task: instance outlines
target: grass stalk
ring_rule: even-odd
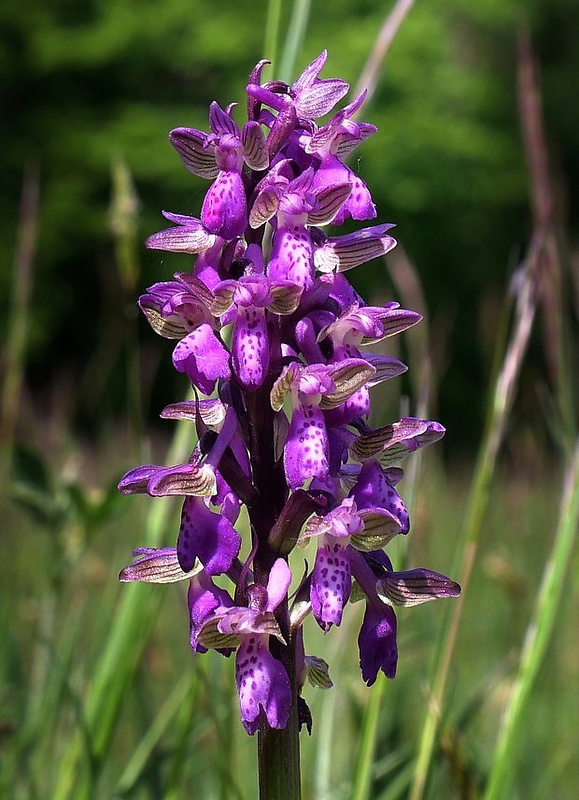
[[[543,244],[543,238],[537,235],[531,247],[525,270],[519,276],[516,316],[510,341],[502,365],[491,393],[487,421],[475,467],[473,482],[467,506],[464,529],[460,540],[463,544],[461,556],[460,581],[462,588],[462,596],[456,600],[444,623],[440,637],[441,646],[436,657],[431,696],[422,730],[410,800],[420,800],[423,795],[434,749],[439,723],[443,708],[447,681],[462,616],[463,606],[476,558],[484,517],[488,504],[492,479],[509,412],[514,399],[519,372],[527,347],[536,311],[536,295],[537,265]]]
[[[279,46],[280,30],[281,22],[282,0],[269,0],[268,4],[263,46],[263,54],[271,63],[272,74],[276,75]]]
[[[5,350],[5,367],[0,404],[0,442],[6,451],[6,462],[8,463],[19,413],[30,315],[30,304],[32,289],[32,274],[37,242],[40,184],[40,172],[37,164],[31,163],[26,166],[23,178],[20,208],[18,236],[13,265],[13,275],[12,294]]]
[[[541,583],[536,599],[534,612],[528,627],[521,654],[519,670],[503,720],[484,800],[499,800],[510,795],[515,773],[520,742],[525,734],[523,726],[538,672],[545,659],[547,649],[557,618],[557,614],[565,588],[565,573],[569,564],[579,520],[579,440],[577,440],[573,456],[565,473],[558,524],[550,557],[546,564]]]
[[[377,733],[384,696],[388,681],[380,674],[377,682],[373,687],[366,707],[362,724],[362,738],[356,765],[353,795],[354,800],[368,800],[371,796],[375,751],[378,738]],[[409,346],[411,367],[415,366],[420,379],[413,384],[416,408],[414,413],[420,418],[428,419],[428,407],[431,394],[431,380],[432,374],[428,343],[429,336],[427,320],[423,320],[424,328]],[[424,301],[418,276],[406,255],[402,253],[396,261],[397,267],[391,273],[404,302],[411,308],[423,310]],[[421,450],[413,455],[405,471],[404,490],[405,500],[411,519],[414,515],[423,459]],[[406,542],[402,542],[396,552],[398,569],[404,569],[408,550]]]
[[[137,783],[145,768],[147,763],[173,719],[191,692],[195,674],[191,671],[183,675],[157,713],[152,723],[147,729],[145,734],[133,753],[122,774],[117,785],[116,794],[122,795],[129,792]]]
[[[164,592],[153,593],[147,585],[131,584],[123,587],[118,605],[105,646],[92,676],[85,706],[85,723],[91,751],[90,757],[97,771],[109,748],[125,695],[136,673],[140,659],[161,607]],[[73,738],[62,766],[53,794],[53,800],[83,800],[91,796],[92,789],[85,774],[78,774],[78,768],[83,758],[84,740],[78,731]],[[162,543],[164,531],[168,526],[175,507],[173,503],[162,499],[150,504],[141,545],[151,547],[158,546]],[[191,425],[182,421],[177,426],[168,457],[169,463],[179,463],[187,458],[190,451]],[[82,785],[78,787],[79,778]]]
[[[376,39],[372,50],[366,62],[354,91],[356,97],[366,88],[368,101],[374,93],[379,82],[380,72],[386,55],[401,25],[414,4],[414,0],[398,0],[386,16]]]
[[[282,54],[279,69],[276,75],[276,79],[283,80],[287,82],[291,82],[295,69],[295,65],[306,33],[310,10],[311,0],[296,0],[292,5],[292,12],[288,27],[288,32]]]
[[[140,272],[138,236],[138,210],[139,204],[130,170],[123,159],[117,157],[112,165],[112,195],[110,209],[110,225],[114,240],[115,261],[123,294],[125,308],[134,306],[139,280]],[[140,456],[140,444],[142,440],[143,424],[143,406],[141,394],[141,370],[137,320],[136,315],[134,319],[127,319],[124,333],[126,338],[124,349],[127,359],[126,382],[127,409],[129,414],[132,454],[137,460]]]
[[[366,800],[371,797],[371,792],[378,726],[387,680],[383,675],[379,674],[378,678],[372,689],[369,700],[366,707],[362,724],[362,733],[360,747],[356,762],[356,769],[352,794],[353,800]]]
[[[537,75],[528,37],[522,34],[518,54],[518,94],[522,135],[526,148],[534,212],[535,230],[525,269],[517,277],[519,281],[515,324],[509,345],[492,393],[485,430],[476,464],[463,533],[464,548],[460,581],[463,588],[463,594],[453,606],[449,620],[443,627],[440,650],[437,655],[431,700],[422,731],[410,800],[419,800],[423,796],[442,710],[448,674],[461,620],[464,599],[477,555],[481,529],[490,494],[490,487],[509,412],[515,395],[517,379],[527,346],[533,324],[538,303],[542,300],[545,307],[545,286],[553,269],[559,269],[559,263],[553,262],[552,196]]]

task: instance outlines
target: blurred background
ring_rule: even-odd
[[[264,43],[265,9],[249,0],[219,4],[210,10],[194,0],[123,0],[30,2],[24,15],[20,3],[5,0],[0,11],[1,127],[0,284],[2,339],[6,340],[22,187],[27,168],[39,177],[38,235],[32,277],[25,388],[21,410],[24,431],[32,420],[64,412],[78,431],[93,437],[125,411],[125,328],[133,323],[134,291],[171,274],[172,268],[140,246],[145,237],[163,226],[161,208],[193,214],[207,187],[187,172],[165,138],[176,125],[206,128],[209,101],[240,102],[250,66],[269,54]],[[435,411],[448,427],[446,447],[470,450],[478,439],[501,299],[511,276],[526,252],[533,225],[529,183],[517,103],[517,35],[523,19],[530,27],[541,74],[542,95],[559,224],[571,259],[576,235],[579,107],[575,99],[579,13],[571,0],[544,2],[442,0],[436,3],[417,3],[394,41],[374,95],[363,116],[381,131],[356,152],[357,168],[370,185],[382,221],[396,222],[396,234],[420,276],[432,327],[432,355],[436,360]],[[312,6],[298,71],[325,47],[331,53],[325,75],[342,77],[355,86],[388,5],[378,1],[316,0]],[[139,274],[124,275],[115,244],[121,213],[111,209],[115,165],[125,164],[133,183]],[[176,392],[165,344],[145,333],[146,413],[154,415]],[[515,421],[518,433],[548,446],[541,418],[532,413],[537,385],[549,375],[539,346],[524,378],[521,407]],[[353,277],[366,293],[390,290],[387,276],[375,264]]]
[[[139,543],[149,500],[118,498],[114,488],[123,471],[153,455],[164,462],[174,423],[157,420],[163,406],[184,397],[187,387],[171,367],[171,343],[156,337],[137,313],[135,299],[145,286],[188,268],[187,260],[144,250],[143,239],[165,226],[160,210],[196,215],[207,186],[185,170],[166,138],[173,126],[207,127],[210,101],[243,103],[247,76],[258,59],[275,60],[265,79],[294,76],[325,48],[330,52],[322,77],[342,77],[355,87],[391,4],[378,0],[313,0],[292,75],[283,74],[283,39],[268,50],[266,5],[247,0],[211,4],[188,0],[4,0],[0,5],[0,330],[3,542],[3,678],[0,750],[28,766],[19,797],[85,797],[79,790],[59,788],[54,759],[67,750],[70,731],[82,728],[82,699],[120,599],[115,576]],[[384,394],[381,423],[421,407],[448,428],[416,497],[414,560],[449,572],[489,398],[521,266],[546,218],[557,252],[545,277],[501,452],[470,608],[467,602],[460,677],[455,677],[456,714],[472,725],[464,752],[452,737],[431,797],[476,797],[496,735],[502,681],[521,639],[555,524],[561,479],[561,440],[568,436],[577,351],[579,112],[579,6],[572,0],[443,0],[415,4],[390,48],[362,117],[380,131],[355,152],[353,166],[370,186],[380,222],[393,221],[400,248],[387,265],[377,260],[349,275],[368,302],[398,301],[424,312],[423,332],[401,344],[411,372]],[[128,692],[131,722],[117,729],[118,709],[109,733],[122,763],[95,772],[92,797],[163,797],[166,761],[146,760],[118,786],[119,777],[156,715],[157,701],[190,665],[181,592],[171,589],[159,624],[155,611],[147,637],[147,660]],[[578,766],[546,741],[552,728],[573,738],[579,649],[572,617],[577,603],[577,582],[569,588],[544,684],[543,715],[531,725],[520,797],[571,797]],[[415,653],[426,663],[437,612],[427,609],[402,633],[407,665]],[[164,740],[165,726],[147,754],[175,753],[176,743]],[[182,742],[212,735],[181,719]],[[327,797],[350,797],[344,767]],[[352,690],[349,735],[354,742],[360,686]],[[521,93],[521,76],[528,67],[536,71],[532,97]],[[392,690],[404,707],[403,692],[423,685],[426,666],[411,683]],[[534,102],[542,128],[537,132],[521,104]],[[289,26],[292,3],[279,3],[281,32]],[[413,730],[415,711],[395,727]],[[175,520],[162,533],[171,542]],[[351,683],[345,663],[342,687]],[[458,788],[463,766],[467,789]]]

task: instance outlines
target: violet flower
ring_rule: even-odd
[[[390,355],[371,353],[371,346],[418,323],[421,316],[393,301],[383,306],[368,306],[345,277],[348,271],[388,252],[395,245],[390,224],[378,224],[336,237],[322,229],[347,219],[368,220],[377,214],[368,189],[343,159],[377,129],[354,119],[364,100],[364,93],[320,123],[349,90],[346,81],[318,77],[328,57],[324,50],[292,84],[260,81],[265,61],[252,70],[247,88],[247,122],[237,122],[238,106],[210,104],[210,133],[184,127],[173,130],[169,138],[189,172],[211,182],[198,217],[164,213],[172,226],[148,238],[149,248],[194,255],[190,271],[164,277],[139,298],[139,304],[154,331],[174,341],[173,366],[188,377],[196,399],[171,404],[161,416],[192,421],[197,435],[186,463],[169,466],[150,464],[131,469],[119,483],[120,492],[184,497],[177,547],[135,550],[136,560],[122,571],[120,580],[164,583],[187,580],[191,648],[199,656],[211,648],[226,656],[236,651],[236,678],[242,722],[247,732],[264,734],[259,760],[260,785],[265,786],[295,748],[298,729],[313,722],[301,692],[307,674],[317,686],[331,687],[326,663],[304,653],[305,621],[310,614],[326,633],[341,623],[351,601],[363,599],[366,607],[358,638],[362,678],[370,686],[381,672],[393,679],[398,663],[395,608],[458,595],[460,588],[451,580],[426,568],[396,572],[384,551],[392,537],[410,532],[409,513],[396,487],[403,477],[402,459],[441,438],[445,429],[437,422],[408,417],[374,429],[370,422],[372,387],[405,371],[406,365]],[[315,557],[304,565],[296,544],[315,545]],[[245,547],[237,523],[243,507],[250,522]],[[270,728],[280,731],[280,738],[266,736]],[[289,595],[292,572],[296,585]]]

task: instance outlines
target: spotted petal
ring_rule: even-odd
[[[340,625],[342,617],[343,609],[349,598],[351,589],[351,578],[350,565],[346,547],[336,538],[329,536],[325,543],[319,546],[311,579],[311,590],[310,594],[314,616],[324,631],[328,631],[332,624]]]
[[[236,661],[236,681],[239,697],[242,722],[247,732],[252,735],[258,728],[263,715],[271,728],[281,729],[286,727],[289,717],[291,702],[291,690],[289,680],[283,665],[272,656],[263,640],[258,636],[244,637],[238,651]]]
[[[269,366],[269,341],[264,309],[253,306],[248,307],[238,307],[238,313],[233,327],[232,346],[232,358],[234,370],[241,384],[252,392],[261,386],[267,374]]]
[[[227,240],[242,236],[248,223],[247,214],[247,204],[244,185],[239,171],[221,171],[205,196],[201,213],[201,220],[206,230]]]
[[[303,406],[294,407],[287,440],[284,450],[284,467],[288,484],[292,490],[300,488],[304,482],[314,477],[325,478],[328,473],[329,444],[323,415],[318,407],[313,405]]]

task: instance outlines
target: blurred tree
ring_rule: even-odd
[[[120,278],[115,270],[111,232],[107,218],[111,187],[111,162],[121,156],[130,168],[140,201],[142,238],[161,227],[160,206],[188,214],[205,188],[185,171],[165,139],[168,130],[180,124],[206,128],[206,106],[213,98],[224,104],[239,98],[251,65],[266,55],[263,43],[265,6],[246,0],[208,6],[196,0],[55,0],[51,2],[4,0],[0,6],[0,169],[4,179],[0,203],[0,303],[8,297],[16,215],[24,166],[31,157],[39,162],[42,172],[40,234],[28,379],[35,392],[42,391],[59,370],[74,371],[79,384],[105,331],[124,325]],[[476,322],[482,306],[486,326],[493,324],[494,297],[501,296],[510,270],[522,256],[529,233],[527,181],[519,134],[515,90],[515,48],[517,29],[523,13],[533,28],[545,74],[547,121],[571,210],[578,200],[570,188],[579,168],[575,137],[578,111],[571,95],[578,56],[575,46],[579,9],[571,0],[550,2],[441,0],[435,4],[416,3],[389,53],[377,94],[363,117],[381,127],[381,137],[368,141],[357,153],[360,171],[368,180],[382,220],[397,222],[397,234],[421,275],[436,337],[447,336],[441,389],[439,415],[458,442],[475,441],[474,408],[480,411],[488,364],[482,359],[494,334]],[[330,53],[326,75],[342,75],[355,84],[387,9],[382,0],[313,0],[310,23],[298,69],[326,47]],[[95,397],[99,412],[85,399],[73,410],[81,422],[124,407],[124,383],[121,362],[106,385],[108,401]],[[378,265],[360,273],[365,292],[379,291],[386,272]],[[159,253],[143,253],[142,286],[158,277]],[[169,371],[151,404],[153,411],[176,395]],[[166,258],[166,276],[183,265]]]

